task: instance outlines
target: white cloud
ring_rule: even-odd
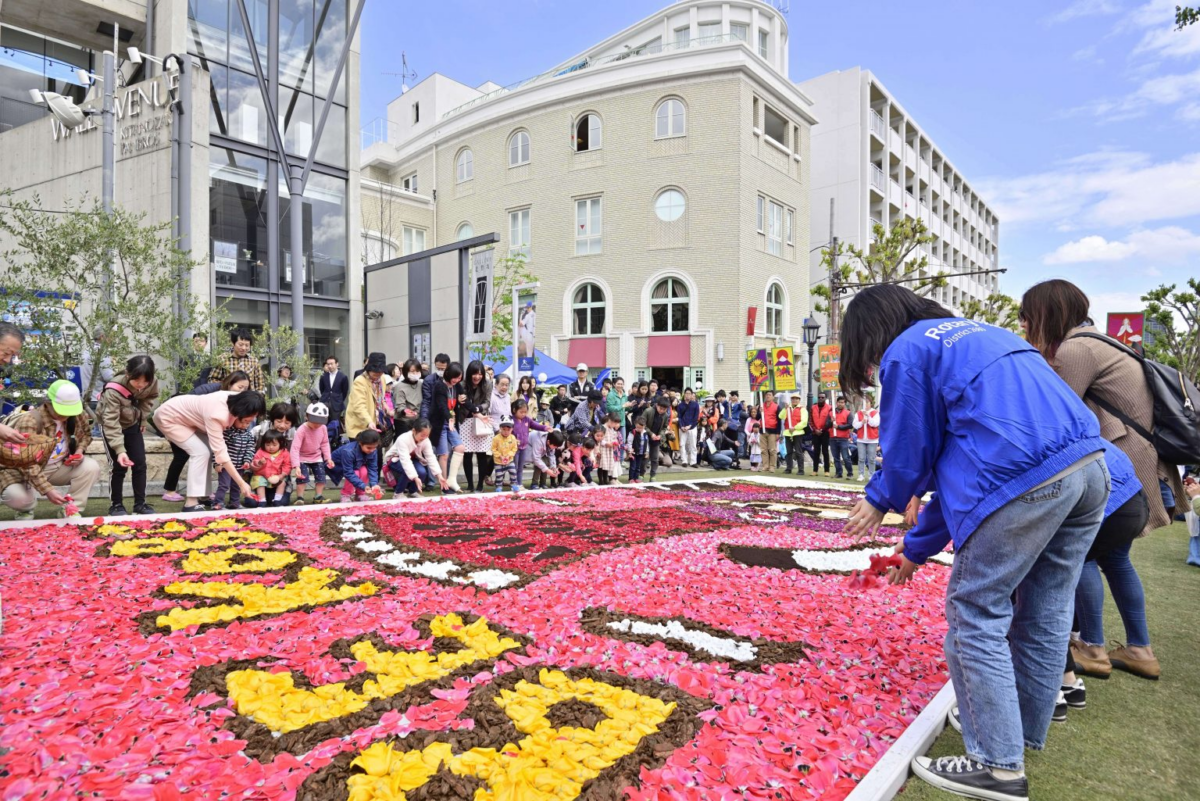
[[[1127,236],[1124,241],[1107,239],[1099,235],[1091,235],[1065,243],[1044,258],[1043,262],[1048,265],[1125,261],[1136,256],[1143,274],[1151,277],[1162,274],[1152,263],[1181,263],[1200,254],[1200,235],[1175,225],[1160,228],[1134,231]]]
[[[1146,154],[1127,151],[1098,151],[1067,160],[1050,170],[1006,179],[990,179],[979,182],[978,188],[1005,225],[1033,221],[1065,231],[1092,225],[1137,225],[1158,220],[1180,219],[1200,214],[1200,151],[1172,161],[1154,163]]]
[[[1113,292],[1089,293],[1090,309],[1090,315],[1102,331],[1105,327],[1108,313],[1115,313],[1141,311],[1145,305],[1140,297],[1140,293],[1115,291]]]
[[[1120,10],[1120,6],[1110,0],[1078,0],[1060,11],[1052,15],[1045,20],[1048,25],[1058,24],[1084,17],[1114,14]]]

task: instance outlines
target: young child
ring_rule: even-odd
[[[301,424],[299,410],[291,403],[280,401],[270,407],[266,420],[251,428],[256,442],[261,442],[267,432],[273,430],[285,434],[285,439],[282,448],[290,451],[297,430]],[[294,488],[290,471],[278,486],[274,485],[267,487],[267,501],[276,506],[290,505]],[[292,468],[296,467],[298,462],[291,457]]]
[[[361,502],[371,500],[383,494],[379,482],[379,457],[378,450],[381,439],[380,433],[372,429],[365,429],[359,433],[355,440],[347,443],[333,452],[332,457],[335,465],[327,472],[331,484],[342,484],[341,493],[341,502]]]
[[[280,491],[291,470],[290,451],[285,448],[287,438],[285,433],[275,430],[268,430],[263,436],[259,444],[259,448],[254,457],[252,485],[256,492],[259,505],[267,505],[267,487],[276,489],[276,499],[271,502],[272,505],[282,505],[282,495]]]
[[[302,505],[304,501],[304,489],[310,478],[315,482],[313,503],[320,504],[327,501],[323,494],[326,481],[326,469],[334,467],[330,446],[327,427],[329,412],[325,404],[318,401],[309,405],[306,410],[306,422],[295,430],[291,448],[291,458],[293,474],[297,485],[295,504]]]
[[[235,426],[224,429],[223,437],[231,463],[243,472],[249,471],[254,457],[256,441],[252,429],[240,429]],[[212,509],[217,510],[227,509],[233,510],[243,506],[252,507],[257,505],[254,498],[241,499],[241,489],[233,484],[232,479],[226,470],[220,470],[218,474],[217,486],[212,499]],[[228,495],[228,504],[225,503]]]
[[[524,466],[531,461],[530,435],[531,431],[542,432],[548,432],[551,428],[535,420],[529,414],[528,404],[525,400],[519,399],[512,402],[513,423],[514,421],[513,433],[517,440],[518,444],[515,467],[516,473],[514,487],[520,487],[523,483]]]
[[[97,409],[97,417],[103,431],[104,444],[111,461],[111,504],[108,514],[112,516],[127,514],[123,501],[124,478],[127,471],[132,469],[132,484],[134,499],[133,514],[152,514],[155,510],[146,503],[147,463],[142,429],[160,392],[155,376],[155,364],[149,356],[139,355],[127,360],[124,375],[118,375],[104,386],[100,394]]]
[[[636,421],[634,429],[629,436],[628,450],[630,461],[629,484],[638,484],[645,470],[646,462],[650,449],[650,442],[646,427],[645,420],[639,417]]]
[[[552,489],[560,475],[559,464],[559,453],[565,441],[563,433],[558,430],[551,430],[547,433],[537,432],[530,432],[530,459],[534,467],[530,489],[543,489],[547,487],[547,481]]]
[[[494,472],[495,492],[503,492],[503,485],[506,475],[509,480],[510,489],[514,492],[520,492],[522,488],[517,476],[516,461],[519,448],[518,440],[513,434],[514,423],[512,417],[508,415],[501,415],[499,427],[499,433],[494,436],[492,442],[492,456],[495,467]]]
[[[596,454],[596,462],[599,481],[600,486],[607,486],[614,479],[619,476],[620,466],[618,451],[620,444],[620,416],[614,413],[609,413],[606,418],[601,436],[597,441]]]
[[[594,464],[592,457],[596,448],[596,441],[591,438],[574,443],[580,437],[575,434],[572,438],[571,453],[571,460],[567,468],[566,485],[572,485],[593,484],[592,475]]]
[[[759,407],[751,406],[748,412],[748,417],[744,426],[744,430],[750,453],[751,472],[759,472],[762,459],[761,436],[761,423]]]

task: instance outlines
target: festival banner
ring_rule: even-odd
[[[772,362],[772,372],[774,380],[774,387],[776,391],[795,391],[797,387],[796,382],[794,352],[792,346],[772,348],[773,357]]]
[[[769,357],[767,348],[747,350],[747,361],[750,380],[751,393],[770,388],[768,385],[771,378],[771,373]]]
[[[1106,331],[1108,335],[1140,353],[1143,351],[1144,312],[1119,312],[1108,314]]]
[[[838,375],[840,368],[840,345],[832,344],[818,345],[818,361],[820,372],[819,386],[822,391],[835,391],[839,390]]]
[[[518,372],[532,372],[535,366],[536,316],[537,295],[536,291],[521,292],[518,298],[518,335],[517,339],[518,347]]]

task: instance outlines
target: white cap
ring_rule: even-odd
[[[577,365],[576,370],[577,372],[581,371],[585,372],[588,371],[588,366],[582,362]]]

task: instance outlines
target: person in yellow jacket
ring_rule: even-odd
[[[348,398],[345,416],[347,437],[353,441],[361,431],[368,429],[381,430],[380,411],[383,407],[383,397],[385,390],[382,380],[386,367],[386,359],[384,354],[376,352],[370,354],[362,373],[354,379]]]
[[[796,465],[796,472],[799,476],[804,474],[803,468],[805,451],[802,445],[802,439],[808,424],[808,413],[802,401],[801,395],[797,392],[791,396],[790,406],[780,412],[781,424],[786,450],[786,462],[785,473],[792,473],[793,458]]]

